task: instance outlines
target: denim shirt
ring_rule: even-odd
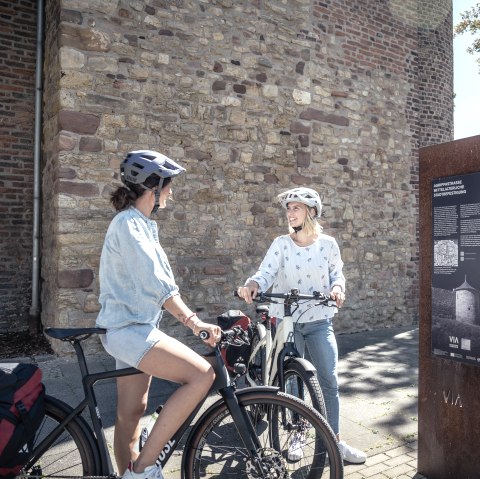
[[[97,327],[112,328],[121,327],[136,323],[148,323],[157,324],[162,315],[162,306],[166,300],[179,293],[167,256],[159,242],[157,222],[148,218],[132,206],[116,215],[109,226],[102,249],[99,271],[100,289],[99,301],[101,306],[96,323]]]

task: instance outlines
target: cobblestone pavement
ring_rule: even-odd
[[[341,434],[351,444],[367,452],[368,458],[364,465],[345,464],[345,479],[420,479],[417,469],[417,452],[418,340],[418,328],[409,327],[389,329],[338,336],[339,352],[339,374],[341,393]]]

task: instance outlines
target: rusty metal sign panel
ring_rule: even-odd
[[[479,242],[478,213],[480,186],[480,136],[419,149],[419,219],[420,265],[419,302],[420,321],[419,330],[418,473],[429,479],[480,479],[479,453],[480,449],[480,371],[478,359],[478,313],[475,309],[475,295],[480,286]]]

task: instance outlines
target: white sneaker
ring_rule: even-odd
[[[288,460],[294,462],[298,461],[304,457],[304,449],[306,442],[305,436],[303,433],[295,432],[291,440],[288,450]]]
[[[127,468],[122,477],[122,479],[164,479],[161,467],[156,465],[148,466],[143,472],[139,473],[134,472],[133,467],[133,463],[130,461]]]
[[[365,462],[367,457],[365,453],[353,447],[348,445],[345,441],[340,441],[338,444],[342,458],[345,461],[355,464],[361,464]]]

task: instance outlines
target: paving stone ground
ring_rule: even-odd
[[[381,330],[338,336],[339,352],[339,376],[341,392],[341,431],[343,438],[353,445],[367,452],[368,458],[364,465],[345,464],[345,479],[409,479],[422,477],[417,473],[417,447],[418,421],[417,408],[418,386],[418,329],[412,327]]]

